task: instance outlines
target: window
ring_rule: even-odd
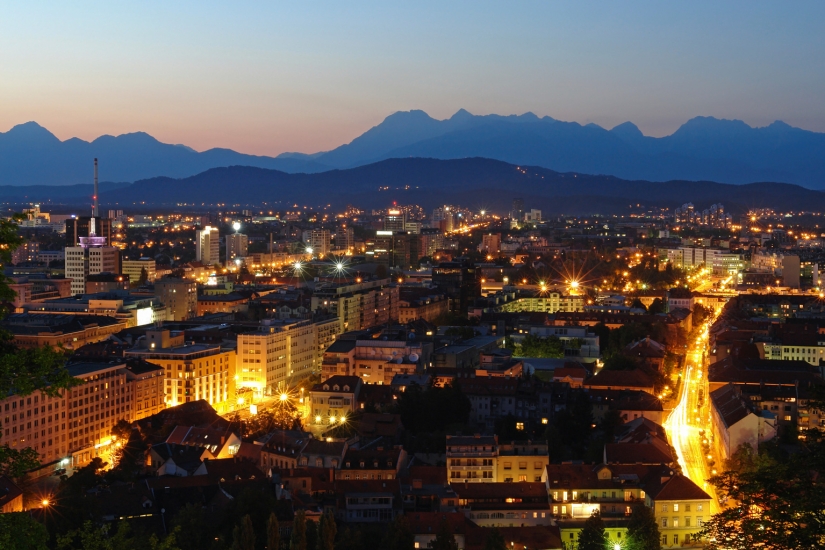
[[[519,475],[518,479],[520,483],[521,482],[526,482],[527,480],[527,476],[525,475]]]
[[[678,534],[674,534],[673,537],[673,544],[678,544],[679,540],[679,536]]]
[[[703,511],[703,504],[697,504],[697,511]]]
[[[685,510],[686,512],[690,512],[691,510],[691,506],[690,504],[686,504],[685,506]]]
[[[685,522],[684,526],[686,527],[690,527],[690,517],[685,517]]]
[[[661,511],[664,512],[668,512],[668,505],[663,503]]]
[[[526,470],[527,468],[527,462],[519,462],[519,469],[522,470]]]
[[[679,527],[679,522],[678,518],[673,518],[672,525],[672,527],[677,528]]]
[[[663,528],[669,527],[668,526],[668,519],[663,517],[661,523]]]
[[[697,527],[700,527],[700,529],[703,525],[703,519],[700,515],[698,518],[697,516]]]
[[[662,535],[662,543],[665,545],[667,545],[667,535]]]
[[[674,512],[678,512],[679,510],[679,505],[678,503],[673,505],[673,510]]]
[[[511,470],[512,468],[512,463],[510,462],[504,462],[504,470]]]

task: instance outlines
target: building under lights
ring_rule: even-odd
[[[104,273],[120,273],[120,255],[118,249],[107,245],[107,237],[95,235],[97,218],[89,218],[88,236],[77,236],[77,242],[65,248],[65,273],[67,278],[71,280],[71,291],[73,295],[86,293],[86,280],[89,275]],[[75,228],[77,233],[79,229]]]
[[[236,354],[235,349],[225,348],[218,344],[186,343],[182,332],[172,332],[168,330],[160,329],[147,331],[144,338],[139,339],[135,347],[125,352],[126,357],[137,357],[165,369],[165,402],[168,407],[204,399],[220,414],[228,412],[234,403],[235,389],[235,368]]]
[[[206,265],[214,265],[219,263],[220,245],[220,237],[218,228],[207,225],[201,229],[196,230],[196,260]]]

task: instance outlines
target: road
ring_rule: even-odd
[[[710,422],[706,406],[700,410],[699,403],[700,394],[704,395],[705,402],[707,402],[707,375],[705,367],[705,354],[708,344],[708,328],[713,321],[709,320],[703,327],[697,339],[691,343],[683,373],[683,378],[678,402],[665,423],[665,427],[675,450],[683,473],[712,496],[711,514],[718,513],[718,505],[713,486],[706,481],[712,475],[706,457],[707,452],[703,446],[702,430],[711,430]]]

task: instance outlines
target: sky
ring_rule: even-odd
[[[475,114],[520,114],[531,110],[538,115],[611,127],[630,119],[647,135],[668,135],[694,115],[742,120],[755,127],[778,121],[825,133],[825,2],[700,1],[682,2],[635,1],[517,2],[283,2],[258,1],[24,2],[0,0],[0,132],[33,119],[62,139],[144,131],[164,142],[185,144],[198,150],[225,147],[252,154],[275,155],[285,151],[318,152],[350,141],[397,110],[423,109],[435,118],[446,118],[462,107]]]

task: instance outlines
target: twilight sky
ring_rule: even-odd
[[[349,141],[396,110],[423,109],[436,118],[446,118],[462,107],[475,114],[527,112],[610,127],[630,119],[649,135],[667,135],[693,115],[739,118],[758,127],[777,119],[804,128],[825,133],[825,1],[567,2],[372,2],[169,2],[0,2],[0,132],[33,119],[63,139],[145,131],[165,142],[186,144],[198,150],[224,146],[248,153],[273,155],[286,151],[317,152]]]

